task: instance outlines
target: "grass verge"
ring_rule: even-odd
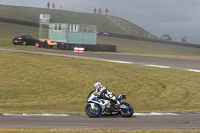
[[[85,59],[38,54],[22,53],[0,51],[1,60],[0,63],[0,82],[1,90],[0,99],[0,113],[84,113],[84,108],[86,104],[86,99],[89,93],[93,88],[93,84],[98,81],[100,81],[116,95],[123,93],[128,94],[127,102],[131,104],[135,108],[135,112],[191,112],[200,110],[200,103],[199,99],[200,95],[200,78],[199,73],[177,70],[157,68],[126,64],[121,64]]]
[[[125,39],[119,38],[114,38],[98,36],[98,43],[103,44],[117,45],[117,53],[130,54],[144,55],[157,56],[175,57],[188,58],[195,58],[200,59],[200,48],[196,48],[179,46],[172,45],[166,44],[157,43],[149,42],[134,40]]]

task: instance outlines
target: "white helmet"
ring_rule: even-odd
[[[94,85],[94,89],[98,91],[100,91],[100,89],[102,86],[100,82],[96,82]]]

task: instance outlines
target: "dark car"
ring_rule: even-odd
[[[17,44],[28,45],[34,45],[40,41],[35,39],[32,37],[33,36],[23,34],[19,34],[13,37],[13,44]]]

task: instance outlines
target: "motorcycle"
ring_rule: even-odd
[[[125,102],[121,102],[122,99],[126,99],[126,95],[119,95],[116,97],[118,104],[119,102],[118,106],[115,105],[117,104],[113,101],[109,99],[98,99],[98,97],[95,93],[94,91],[91,91],[87,99],[87,104],[85,108],[85,111],[88,116],[92,118],[96,118],[102,115],[106,116],[111,115],[119,115],[119,114],[123,117],[131,117],[133,115],[134,111],[133,107],[129,104]]]

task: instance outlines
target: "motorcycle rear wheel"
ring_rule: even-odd
[[[134,111],[133,107],[129,104],[125,102],[124,102],[120,104],[124,104],[124,105],[129,107],[129,109],[121,109],[121,114],[119,114],[123,117],[131,117],[133,115]]]
[[[85,108],[85,111],[88,116],[92,118],[96,118],[100,116],[101,114],[101,107],[100,109],[99,105],[96,104],[94,109],[92,109],[91,104],[87,104]]]

